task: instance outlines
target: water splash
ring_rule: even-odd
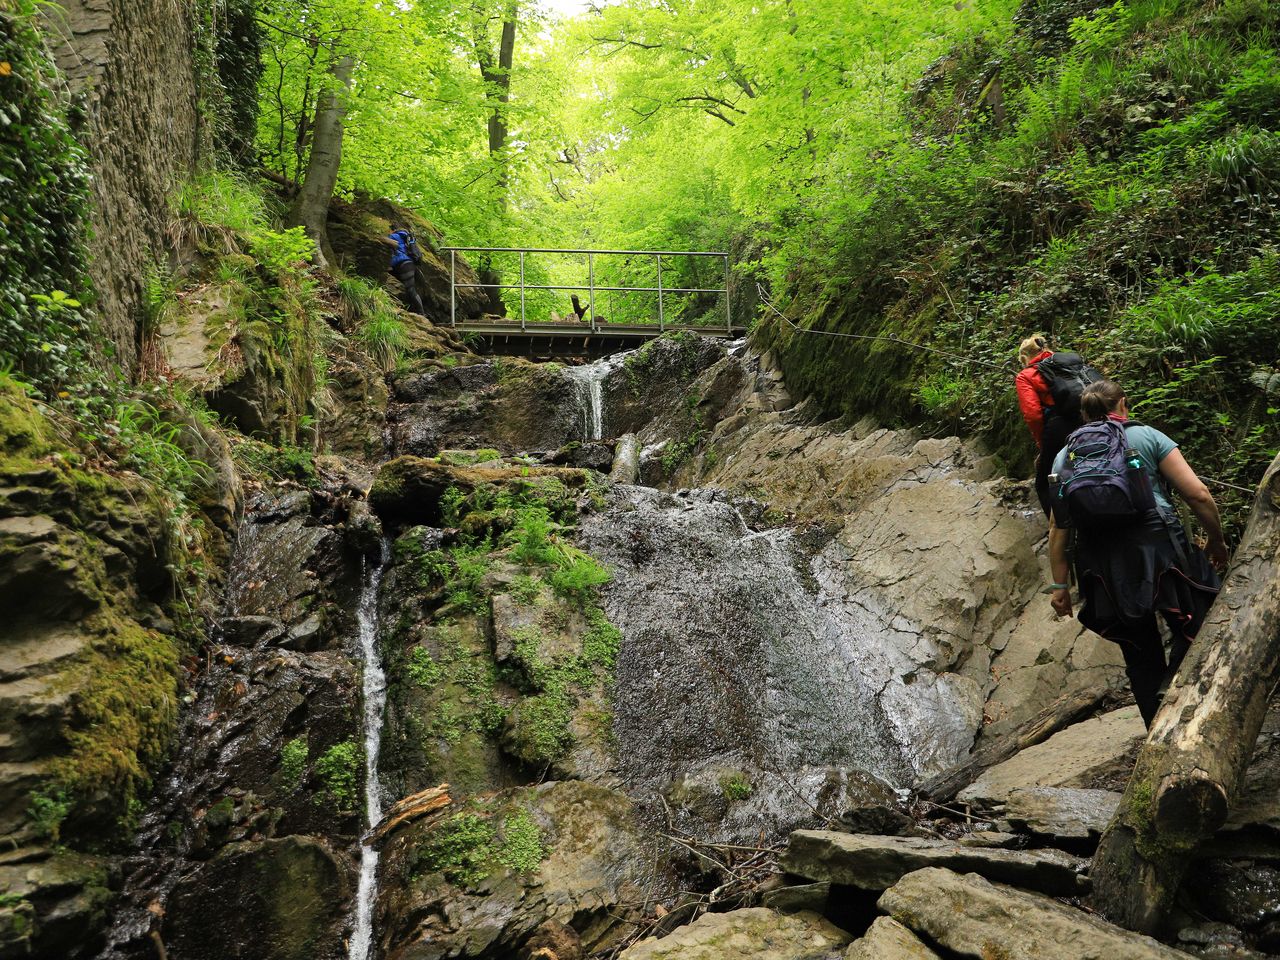
[[[375,567],[366,569],[365,579],[357,611],[358,634],[363,665],[362,680],[363,721],[366,763],[366,815],[368,827],[372,828],[382,819],[382,795],[378,772],[381,735],[386,697],[386,681],[377,646],[378,626],[378,592],[389,553],[389,543],[384,540],[379,561]],[[368,960],[372,941],[373,909],[377,891],[378,849],[367,843],[361,847],[361,867],[356,899],[356,916],[348,954],[349,960]]]

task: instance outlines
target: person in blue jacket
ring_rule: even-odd
[[[416,286],[416,267],[421,258],[415,238],[402,224],[394,223],[388,241],[394,246],[389,265],[389,270],[401,284],[406,307],[411,311],[425,316],[424,306]]]

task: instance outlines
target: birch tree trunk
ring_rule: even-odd
[[[303,226],[316,245],[318,266],[329,267],[334,257],[327,236],[327,218],[331,199],[336,185],[342,154],[343,127],[355,58],[347,54],[330,67],[333,81],[318,95],[310,154],[302,184],[290,215],[290,224]]]
[[[1224,825],[1232,802],[1240,790],[1280,669],[1280,457],[1276,457],[1262,480],[1250,519],[1221,592],[1168,691],[1141,752],[1118,811],[1102,837],[1091,870],[1094,906],[1112,921],[1147,934],[1159,930],[1176,895],[1196,845]]]

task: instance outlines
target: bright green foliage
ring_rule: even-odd
[[[308,758],[308,744],[306,736],[302,735],[285,743],[281,749],[280,764],[280,773],[285,784],[290,788],[295,788],[301,784]]]
[[[585,604],[599,586],[609,582],[612,576],[608,569],[584,552],[570,545],[561,545],[561,554],[563,558],[552,572],[549,579],[552,587],[558,595]]]
[[[335,809],[342,810],[351,809],[356,801],[359,778],[359,768],[362,757],[360,749],[352,739],[332,746],[320,756],[315,765],[315,771],[324,785],[325,795]]]

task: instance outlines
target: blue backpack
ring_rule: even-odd
[[[1071,526],[1084,530],[1095,530],[1127,525],[1145,518],[1157,507],[1150,478],[1139,455],[1128,443],[1126,428],[1139,424],[1106,419],[1084,425],[1071,433],[1066,442],[1066,460],[1061,470],[1050,478],[1055,521],[1059,527]]]

